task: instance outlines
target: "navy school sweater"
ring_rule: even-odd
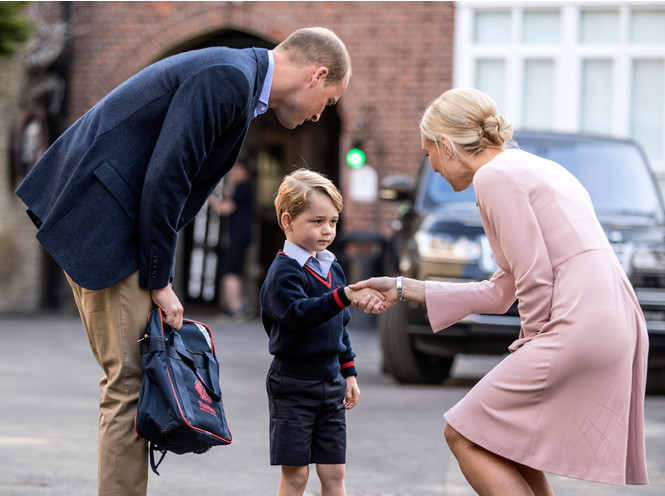
[[[350,320],[349,306],[351,302],[346,296],[343,288],[347,284],[340,264],[334,261],[326,280],[308,267],[303,267],[280,250],[270,267],[260,292],[261,315],[262,323],[269,337],[269,351],[274,356],[272,368],[283,375],[311,380],[331,380],[341,372],[344,377],[357,375],[354,362],[355,355],[352,350],[349,336],[346,326]]]

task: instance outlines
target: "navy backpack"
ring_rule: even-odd
[[[178,454],[207,452],[212,446],[231,444],[232,437],[225,418],[219,379],[219,365],[214,351],[212,334],[207,325],[184,318],[182,329],[175,331],[163,322],[161,310],[155,307],[150,314],[144,335],[140,340],[143,374],[135,422],[136,432],[150,443],[150,462],[153,471],[158,475],[157,468],[168,451]],[[161,458],[155,463],[154,451],[161,452]]]

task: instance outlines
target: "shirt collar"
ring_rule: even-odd
[[[273,55],[272,50],[268,50],[269,65],[259,98],[259,102],[257,106],[254,111],[253,118],[265,113],[268,109],[269,99],[271,89],[274,70],[274,59]]]
[[[333,253],[328,250],[321,251],[316,253],[316,257],[312,256],[311,254],[295,244],[285,240],[283,251],[287,256],[294,259],[303,267],[307,266],[311,268],[324,278],[327,278],[331,265],[336,259]]]

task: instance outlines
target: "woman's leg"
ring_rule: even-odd
[[[554,492],[546,476],[542,471],[531,468],[524,465],[513,462],[517,469],[525,479],[536,496],[554,496]]]
[[[464,476],[476,492],[481,496],[501,496],[509,494],[513,496],[548,496],[553,494],[543,474],[541,479],[535,470],[522,466],[519,467],[511,461],[495,454],[473,443],[459,433],[449,425],[445,426],[444,435],[447,442],[458,462]],[[530,479],[525,478],[525,473]]]

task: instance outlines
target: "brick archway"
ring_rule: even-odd
[[[240,2],[137,2],[132,21],[125,15],[120,16],[115,2],[99,2],[75,14],[76,31],[83,33],[76,36],[75,55],[76,59],[73,67],[70,112],[72,121],[80,116],[111,90],[143,68],[165,56],[197,45],[197,40],[211,36],[226,30],[240,31],[261,39],[274,46],[302,25],[298,20],[272,9],[261,9],[251,4]],[[76,51],[76,46],[83,47]]]

